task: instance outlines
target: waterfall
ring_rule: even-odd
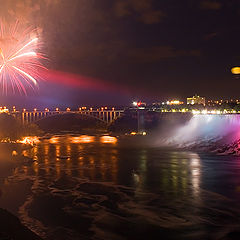
[[[194,115],[188,122],[181,126],[176,128],[171,134],[171,135],[166,138],[164,142],[168,145],[173,145],[181,147],[190,146],[212,142],[222,141],[222,143],[230,143],[239,139],[240,139],[240,115],[235,114],[223,115],[211,115],[205,114],[207,115]]]

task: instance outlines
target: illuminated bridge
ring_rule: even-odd
[[[23,124],[27,124],[36,122],[46,118],[59,115],[72,114],[80,114],[84,116],[96,119],[106,124],[110,124],[123,115],[124,111],[125,110],[115,110],[115,108],[113,108],[109,110],[104,108],[95,110],[91,109],[81,108],[75,111],[68,108],[65,110],[61,111],[60,109],[56,108],[56,110],[50,110],[46,108],[44,111],[37,111],[39,110],[35,109],[32,111],[28,111],[24,108],[22,112],[17,111],[13,111],[9,113],[15,116],[21,120]]]
[[[93,118],[102,122],[109,126],[112,123],[117,119],[125,115],[137,114],[138,122],[144,125],[144,121],[152,121],[151,116],[148,116],[148,113],[156,113],[160,119],[168,119],[172,120],[174,116],[174,118],[181,118],[181,116],[190,117],[193,115],[222,115],[239,114],[240,111],[230,110],[223,109],[222,111],[218,110],[213,110],[201,109],[203,110],[182,108],[178,109],[169,109],[137,108],[133,108],[119,109],[103,107],[99,108],[90,108],[82,107],[72,111],[69,107],[64,110],[57,108],[55,110],[51,110],[47,108],[43,110],[37,110],[36,108],[30,111],[24,109],[21,111],[17,111],[14,106],[12,110],[9,110],[5,107],[0,107],[0,113],[7,113],[12,115],[21,120],[22,123],[25,124],[34,123],[43,119],[48,118],[53,116],[69,114],[80,114],[88,118]]]

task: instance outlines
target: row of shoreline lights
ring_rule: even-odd
[[[192,112],[194,115],[201,114],[205,115],[206,114],[222,115],[225,114],[233,114],[240,113],[240,111],[233,110],[229,111],[226,109],[222,110],[224,111],[216,110],[211,110],[213,111],[204,110],[201,111],[197,110],[192,110]]]
[[[195,115],[199,114],[203,115],[208,114],[220,115],[225,114],[235,114],[240,113],[240,111],[233,110],[229,110],[225,109],[223,111],[219,110],[209,110],[205,109],[200,111],[201,110],[197,110],[193,109],[195,110],[181,109],[173,109],[169,110],[161,110],[161,112],[183,112],[181,113],[189,112]]]
[[[188,112],[193,112],[191,113],[195,115],[200,114],[212,114],[216,115],[229,114],[233,114],[240,113],[240,111],[232,110],[234,109],[230,110],[224,109],[223,111],[219,110],[209,110],[205,109],[200,111],[201,110],[194,110],[196,109],[191,110],[184,108],[182,109],[173,109],[169,110],[165,109],[163,110],[162,108],[161,112],[183,112],[181,113]],[[140,106],[144,103],[140,102],[136,102],[136,101],[132,103],[133,105],[134,106],[138,108],[139,109],[143,109]],[[184,102],[177,101],[173,101],[169,102],[168,100],[167,105],[174,105],[174,104],[178,105],[183,103]]]
[[[197,110],[195,109],[191,110],[184,108],[182,109],[181,109],[161,110],[161,112],[173,113],[176,112],[184,113],[188,112],[194,114],[194,115],[199,114],[212,114],[216,115],[231,114],[240,114],[240,111],[233,110],[229,110],[225,109],[223,111],[219,110],[209,110],[205,109],[200,111],[201,110]]]

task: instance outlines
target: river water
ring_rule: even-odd
[[[39,144],[22,152],[25,158],[9,170],[9,174],[1,177],[0,185],[1,191],[0,206],[9,210],[18,216],[25,225],[45,239],[115,239],[197,239],[231,239],[240,229],[240,158],[232,156],[220,156],[168,149],[122,144],[126,141],[107,136],[65,135],[56,135],[47,139],[43,139]],[[9,157],[8,161],[17,161],[18,157]]]

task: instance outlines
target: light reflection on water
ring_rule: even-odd
[[[94,136],[80,135],[82,136],[54,136],[49,139],[45,139],[39,144],[28,150],[23,151],[24,156],[37,160],[33,166],[23,166],[26,172],[26,168],[33,169],[36,174],[40,170],[44,170],[46,175],[58,177],[65,174],[69,176],[73,176],[83,178],[89,178],[90,180],[113,181],[115,182],[117,178],[117,149],[107,148],[97,152],[94,145],[90,145],[88,144],[96,143],[110,144],[115,145],[117,142],[117,138],[109,136],[104,136],[97,138]],[[96,170],[99,173],[96,175]]]
[[[88,236],[90,228],[98,239],[111,239],[112,230],[110,225],[114,223],[114,232],[132,222],[138,226],[126,233],[126,238],[137,239],[136,236],[151,237],[151,231],[156,228],[152,234],[158,234],[160,238],[163,233],[161,229],[165,229],[172,239],[205,239],[211,231],[217,226],[233,228],[232,222],[240,222],[240,214],[237,209],[232,210],[227,198],[222,188],[224,171],[221,164],[211,165],[221,160],[202,156],[196,153],[151,148],[121,147],[121,141],[116,138],[108,136],[97,137],[84,135],[76,136],[64,135],[66,136],[54,136],[49,139],[44,139],[37,145],[32,148],[23,151],[23,156],[36,160],[27,164],[21,164],[15,168],[10,177],[4,182],[5,195],[0,200],[0,204],[9,207],[6,199],[10,197],[9,191],[16,184],[23,188],[23,183],[31,180],[31,186],[28,192],[16,192],[26,201],[19,203],[19,216],[24,223],[33,230],[45,237],[53,231],[55,240],[59,225],[65,228],[65,221],[72,223],[73,216],[77,215],[80,223],[86,221],[85,217],[91,219],[89,227],[82,227],[67,226],[77,234]],[[240,165],[227,165],[232,176],[224,180],[232,183],[236,182],[236,175],[240,178]],[[195,238],[187,231],[192,228],[197,230]],[[139,233],[143,223],[147,232]],[[100,231],[104,231],[106,235],[102,236]],[[177,229],[181,229],[181,238]],[[51,224],[48,229],[48,218]],[[50,210],[46,210],[48,206]]]
[[[120,169],[121,172],[119,177],[119,168],[124,168],[124,164],[119,153],[119,149],[117,146],[117,139],[109,136],[103,136],[98,139],[93,136],[80,135],[82,136],[74,136],[54,137],[44,140],[39,144],[28,150],[24,150],[23,155],[36,160],[32,165],[26,166],[22,166],[25,174],[40,175],[45,178],[57,179],[65,175],[72,177],[78,177],[82,179],[88,179],[92,181],[111,182],[118,184],[122,184],[121,179],[125,182],[124,172]],[[132,156],[138,160],[127,172],[127,185],[136,187],[136,191],[142,191],[152,189],[165,192],[163,194],[173,194],[177,195],[180,193],[184,195],[190,194],[197,199],[199,199],[201,179],[201,160],[197,153],[191,153],[171,152],[169,166],[165,166],[166,162],[162,162],[152,163],[152,159],[149,159],[149,150],[143,149],[138,152],[138,156]],[[100,147],[99,143],[112,143],[112,147]],[[152,165],[155,165],[155,170]],[[156,174],[156,168],[158,171]]]

